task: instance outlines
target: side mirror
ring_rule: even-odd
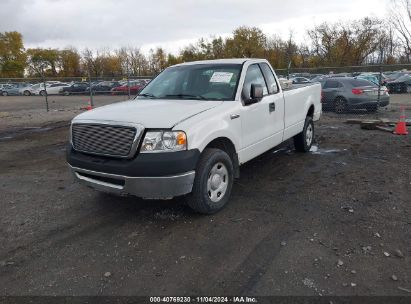
[[[256,103],[262,99],[263,97],[263,86],[259,84],[251,84],[250,97],[249,99],[245,99],[244,102],[245,105],[250,105],[248,104]]]

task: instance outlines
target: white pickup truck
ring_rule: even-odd
[[[319,120],[322,112],[320,84],[316,83],[283,91],[274,71],[268,62],[262,59],[225,59],[184,63],[167,68],[148,84],[135,99],[102,107],[80,114],[72,120],[69,148],[67,152],[67,161],[76,180],[98,190],[123,195],[130,195],[151,199],[165,199],[186,195],[188,205],[197,212],[208,214],[215,213],[225,206],[229,200],[234,178],[239,178],[241,165],[293,137],[296,150],[306,152],[311,148],[314,135],[314,121]]]

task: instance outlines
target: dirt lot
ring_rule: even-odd
[[[343,118],[327,113],[317,125],[317,151],[306,154],[295,153],[290,142],[242,166],[241,178],[235,183],[230,204],[221,212],[213,216],[198,216],[176,199],[172,201],[144,201],[133,198],[121,198],[105,195],[73,183],[65,164],[65,150],[68,134],[68,122],[85,102],[73,97],[61,97],[51,104],[52,112],[45,113],[41,98],[8,97],[0,99],[0,295],[290,295],[411,295],[411,136],[401,137],[379,131],[365,131],[354,125],[345,124]],[[399,112],[390,109],[380,114],[398,118]],[[394,96],[398,103],[408,102],[408,96]],[[99,97],[99,105],[112,101],[111,97]]]

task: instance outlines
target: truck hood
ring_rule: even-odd
[[[85,112],[75,117],[72,122],[80,120],[124,122],[127,123],[136,123],[141,124],[146,128],[171,128],[177,124],[195,115],[221,105],[223,101],[189,100],[142,99],[116,103]]]

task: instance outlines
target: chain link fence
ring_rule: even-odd
[[[322,92],[323,116],[338,119],[386,119],[393,120],[398,119],[403,109],[407,118],[411,117],[411,69],[411,65],[380,65],[358,66],[305,68],[276,69],[278,76],[284,81],[299,83],[321,82]],[[9,96],[18,96],[16,102],[25,103],[28,110],[31,104],[37,108],[43,105],[46,111],[87,109],[133,98],[152,78],[152,76],[135,76],[123,75],[114,77],[110,76],[92,77],[53,77],[31,78],[6,78],[0,79],[0,99]]]

